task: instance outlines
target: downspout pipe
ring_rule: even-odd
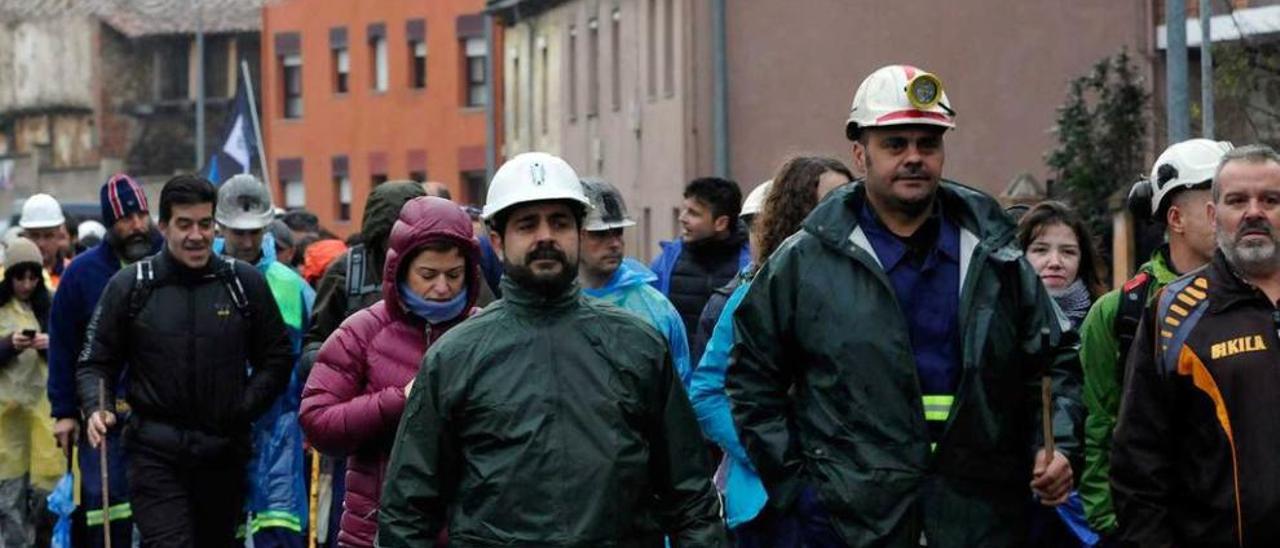
[[[727,43],[726,20],[726,0],[713,0],[711,6],[713,74],[713,128],[714,150],[714,171],[717,176],[729,178],[729,139],[727,102],[728,98]]]

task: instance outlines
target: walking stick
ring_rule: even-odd
[[[1047,457],[1051,460],[1055,449],[1052,420],[1052,380],[1050,371],[1051,355],[1049,351],[1050,339],[1050,331],[1047,327],[1041,329],[1041,350],[1043,359],[1041,385],[1042,413],[1042,422],[1044,442],[1044,449]]]
[[[108,459],[107,451],[108,447],[107,437],[104,432],[99,448],[99,456],[102,491],[103,532],[105,548],[111,548],[109,486]],[[99,379],[99,411],[106,411],[106,400],[105,379]]]

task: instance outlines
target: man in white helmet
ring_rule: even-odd
[[[59,202],[49,194],[42,193],[31,196],[23,204],[19,225],[22,229],[22,236],[37,244],[43,258],[47,284],[50,291],[55,290],[65,267],[69,261],[69,257],[64,248],[70,237],[66,228],[66,220]]]
[[[701,434],[674,368],[666,341],[652,327],[630,313],[583,296],[577,281],[582,223],[590,204],[574,170],[560,158],[543,153],[524,153],[504,163],[490,183],[484,214],[494,244],[504,260],[503,298],[441,337],[430,349],[413,384],[390,458],[379,514],[378,545],[389,548],[428,546],[446,526],[453,545],[569,547],[662,547],[665,535],[678,547],[725,546],[727,541],[719,515],[719,504],[709,477]]]
[[[1233,147],[1230,143],[1198,138],[1170,145],[1158,158],[1151,169],[1150,177],[1136,183],[1130,193],[1129,209],[1136,216],[1147,216],[1164,225],[1166,241],[1124,286],[1104,295],[1095,302],[1081,326],[1080,359],[1084,374],[1083,400],[1088,410],[1085,426],[1085,463],[1078,488],[1090,526],[1107,538],[1116,532],[1117,524],[1110,483],[1111,440],[1120,406],[1124,366],[1141,318],[1151,298],[1174,279],[1209,262],[1216,247],[1213,224],[1208,214],[1213,176],[1224,154]]]
[[[303,543],[307,516],[307,494],[304,477],[302,433],[297,420],[302,387],[306,380],[294,374],[286,390],[253,425],[253,454],[249,466],[250,494],[248,498],[249,528],[257,547],[280,547],[299,546]],[[294,372],[315,299],[315,292],[297,272],[277,260],[274,238],[266,233],[274,218],[270,189],[253,175],[241,174],[230,178],[219,187],[215,217],[221,234],[213,243],[213,251],[253,265],[266,279],[285,324],[294,356]]]
[[[1065,323],[1014,239],[1014,226],[994,198],[942,177],[945,132],[955,126],[955,113],[938,77],[912,66],[894,65],[875,70],[858,88],[845,128],[856,168],[866,179],[835,190],[814,209],[798,232],[764,264],[735,314],[735,360],[727,370],[726,387],[741,440],[768,493],[767,514],[775,523],[774,547],[799,546],[1019,546],[1025,543],[1033,493],[1046,505],[1061,504],[1071,491],[1073,465],[1081,450],[1074,433],[1082,420],[1076,352],[1063,338]],[[1053,376],[1052,422],[1056,451],[1046,453],[1040,425],[1040,378],[1044,373]]]

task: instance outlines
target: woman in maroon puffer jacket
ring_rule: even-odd
[[[347,456],[346,491],[338,543],[343,546],[373,546],[377,525],[377,512],[385,471],[394,436],[413,379],[430,344],[453,326],[471,315],[482,278],[479,269],[480,252],[469,216],[454,203],[439,198],[421,197],[408,202],[401,211],[389,239],[383,278],[383,300],[351,316],[325,341],[303,391],[299,421],[309,441],[322,452]]]

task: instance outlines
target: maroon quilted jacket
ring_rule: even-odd
[[[468,313],[456,320],[430,327],[403,307],[397,288],[401,262],[428,242],[445,239],[460,243],[467,258],[468,311],[472,311],[482,278],[479,269],[480,252],[469,216],[453,203],[439,198],[421,197],[408,201],[401,211],[390,235],[383,275],[383,300],[351,316],[324,342],[304,388],[299,421],[309,442],[324,453],[347,456],[346,488],[339,540],[342,546],[373,546],[377,525],[378,503],[394,435],[405,404],[404,386],[415,376],[429,345]]]

